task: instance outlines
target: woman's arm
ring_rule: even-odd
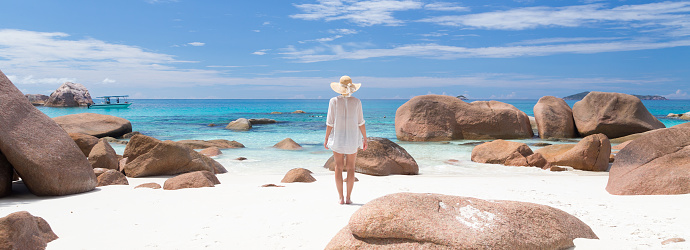
[[[326,135],[325,137],[324,148],[328,149],[327,142],[328,144],[329,135],[330,135],[333,128],[332,126],[327,126]]]
[[[366,150],[368,146],[366,132],[365,124],[362,124],[359,128],[363,137],[363,150]]]

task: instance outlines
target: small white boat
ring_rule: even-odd
[[[108,96],[96,97],[103,99],[102,103],[96,103],[88,106],[88,108],[127,108],[133,103],[128,101],[128,95],[122,95],[118,96]]]

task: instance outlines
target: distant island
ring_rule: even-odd
[[[668,100],[665,97],[657,95],[632,95],[637,97],[641,100]],[[568,100],[580,100],[584,98],[588,93],[591,93],[588,91],[584,92],[564,97],[561,99]]]

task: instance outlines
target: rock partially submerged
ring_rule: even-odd
[[[549,146],[536,150],[536,152],[542,154],[546,160],[552,164],[562,166],[569,166],[575,169],[590,171],[605,171],[608,169],[609,157],[611,153],[611,145],[607,137],[603,134],[595,134],[586,137],[576,144],[562,144]]]
[[[551,96],[544,96],[538,100],[537,104],[533,108],[536,124],[538,128],[539,137],[543,139],[554,138],[571,138],[576,137],[576,131],[575,124],[573,120],[573,111],[563,99]]]
[[[56,117],[52,119],[69,133],[82,133],[100,138],[105,137],[111,137],[118,138],[128,133],[132,132],[132,127],[131,122],[123,118],[107,115],[91,113],[81,113],[79,114],[75,114]]]
[[[510,104],[494,101],[478,101],[467,103],[451,96],[435,95],[425,95],[423,96],[416,96],[398,108],[396,112],[395,123],[397,139],[407,141],[438,141],[468,139],[507,139],[530,138],[534,135],[527,115]]]
[[[203,155],[184,145],[171,141],[161,141],[154,138],[143,135],[135,135],[127,145],[123,157],[128,159],[124,169],[125,174],[129,177],[137,177],[167,175],[174,175],[184,173],[204,170],[213,173],[223,173],[227,172],[223,166],[215,160]]]
[[[40,106],[44,105],[46,100],[48,100],[49,96],[44,95],[40,94],[25,94],[25,97],[30,101],[32,105],[36,106]]]
[[[85,155],[68,134],[54,121],[33,106],[27,99],[11,82],[1,71],[0,73],[0,150],[12,165],[30,191],[37,195],[64,195],[92,191],[96,186],[96,177]]]
[[[302,148],[303,147],[290,138],[287,138],[275,144],[273,147],[280,149],[289,150],[301,150]]]
[[[396,193],[372,200],[356,211],[351,217],[348,224],[327,244],[326,249],[505,249],[563,249],[575,246],[573,240],[577,238],[598,239],[590,227],[575,217],[561,210],[548,206],[524,202],[494,200],[490,201],[473,198],[434,194]]]
[[[203,149],[213,147],[224,149],[229,148],[242,148],[246,147],[243,144],[236,141],[231,141],[223,139],[217,139],[215,140],[182,140],[177,142],[187,146],[193,149]]]
[[[259,124],[270,124],[277,123],[277,121],[273,119],[265,118],[251,118],[253,119],[249,119],[249,121],[252,125]]]
[[[50,226],[43,218],[31,215],[28,211],[20,211],[8,215],[0,219],[0,247],[3,249],[45,249],[48,243],[59,238],[52,230]]]
[[[609,138],[615,138],[666,127],[662,123],[651,114],[637,97],[630,95],[618,93],[598,92],[589,92],[581,101],[576,102],[573,106],[573,116],[578,132],[583,136],[601,133],[605,135]]]
[[[250,123],[248,119],[244,118],[240,118],[236,120],[229,123],[225,128],[226,129],[238,131],[247,131],[251,129],[252,128],[252,124]]]
[[[373,137],[368,137],[368,150],[358,149],[357,156],[355,163],[355,172],[377,176],[385,176],[394,174],[405,175],[415,175],[419,173],[419,168],[417,163],[411,155],[403,148],[397,144],[385,138]],[[324,165],[324,167],[332,171],[335,171],[335,160],[332,155]]]
[[[66,82],[55,90],[45,102],[43,106],[56,107],[71,107],[86,106],[90,105],[94,103],[87,88],[79,83]]]

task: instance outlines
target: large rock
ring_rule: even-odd
[[[524,202],[494,200],[490,201],[473,198],[433,194],[397,193],[371,200],[352,215],[348,224],[327,244],[326,249],[563,249],[575,246],[572,241],[576,238],[598,239],[589,226],[573,216],[561,210],[548,206]]]
[[[290,138],[287,138],[275,144],[273,147],[280,149],[289,150],[301,150],[302,148],[303,147]]]
[[[164,182],[163,189],[168,190],[174,190],[188,188],[215,187],[214,186],[221,183],[214,174],[208,171],[194,171],[196,172],[185,173],[169,179]]]
[[[223,166],[215,160],[203,155],[184,145],[171,141],[160,141],[154,138],[143,135],[135,135],[127,145],[123,157],[128,159],[124,169],[125,174],[129,177],[142,177],[147,176],[170,175],[204,170],[213,173],[227,172]]]
[[[372,137],[368,137],[368,146],[367,150],[358,149],[355,165],[355,172],[377,176],[384,176],[393,174],[408,175],[415,175],[419,173],[419,169],[418,165],[412,156],[403,148],[397,144],[385,138]],[[335,161],[332,155],[325,164],[324,167],[332,171],[335,171]]]
[[[98,186],[119,185],[129,185],[128,181],[125,175],[120,172],[119,171],[110,169],[98,176],[97,181],[98,179]]]
[[[619,151],[609,173],[608,183],[606,189],[609,193],[619,195],[657,195],[686,194],[690,193],[690,139],[690,127],[685,126],[657,130],[636,139]]]
[[[66,82],[55,90],[45,102],[43,106],[60,107],[69,107],[86,106],[90,105],[94,103],[92,99],[88,90],[85,86],[77,83]]]
[[[471,156],[472,161],[481,163],[500,164],[514,166],[530,166],[526,158],[534,153],[532,151],[527,145],[523,143],[501,140],[496,140],[494,141],[488,142],[475,146],[472,151]]]
[[[98,143],[93,147],[89,155],[88,159],[91,164],[92,168],[98,168],[111,169],[118,170],[119,166],[119,160],[117,155],[115,151],[105,139],[100,139]]]
[[[533,134],[528,116],[510,104],[494,101],[476,101],[468,104],[454,97],[439,95],[416,96],[398,108],[396,112],[395,123],[396,135],[399,140],[410,141],[435,141],[469,139],[506,139],[531,138]]]
[[[281,181],[281,182],[286,183],[302,182],[306,182],[308,183],[316,181],[316,180],[311,174],[313,173],[309,170],[304,168],[296,168],[289,170]]]
[[[589,92],[582,100],[575,103],[573,107],[573,115],[575,124],[578,131],[582,136],[586,136],[599,133],[605,134],[609,138],[615,138],[661,128],[665,128],[664,124],[654,117],[637,97],[630,95],[618,93],[598,92]]]
[[[0,248],[5,249],[14,249],[18,250],[23,249],[45,249],[48,243],[58,238],[58,237],[52,230],[50,226],[43,218],[31,215],[28,211],[20,211],[8,215],[0,219]]]
[[[570,166],[576,169],[591,171],[605,171],[608,169],[609,157],[611,153],[611,145],[607,137],[603,134],[595,134],[583,138],[578,144],[565,146],[557,145],[547,146],[543,148],[536,150],[536,153],[542,154],[546,160],[552,164],[560,166]]]
[[[236,120],[229,123],[229,124],[224,128],[227,129],[238,131],[247,131],[251,129],[252,127],[251,121],[250,123],[249,120],[245,118],[240,118]]]
[[[246,147],[243,144],[236,141],[231,141],[223,139],[217,139],[215,140],[182,140],[178,142],[194,149],[203,149],[211,147],[221,148],[225,149],[226,148],[242,148]]]
[[[131,122],[123,118],[107,115],[91,113],[82,113],[78,114],[74,114],[56,117],[52,119],[69,133],[82,133],[100,138],[103,137],[120,137],[127,133],[132,132],[132,127]]]
[[[0,151],[0,198],[12,194],[12,186],[14,171],[12,165]]]
[[[572,138],[576,137],[576,130],[573,118],[572,110],[563,99],[551,96],[544,96],[538,100],[537,104],[533,108],[536,124],[538,129],[539,137],[543,139],[554,138]]]
[[[92,190],[96,187],[96,177],[86,157],[69,135],[56,123],[42,112],[35,108],[28,100],[11,82],[4,74],[0,71],[0,150],[12,165],[30,191],[37,195],[64,195],[84,192]]]
[[[84,155],[88,157],[92,149],[99,141],[97,137],[81,133],[69,133],[69,135],[75,142],[80,149],[84,154]]]
[[[25,94],[25,97],[35,106],[40,106],[44,105],[46,100],[50,97],[42,94]]]
[[[201,154],[210,157],[221,155],[222,153],[220,149],[216,147],[208,147],[210,148],[206,148],[200,151],[197,151]]]

